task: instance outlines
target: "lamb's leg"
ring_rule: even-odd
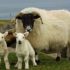
[[[1,55],[0,57],[0,65],[1,63]]]
[[[0,57],[0,69],[1,67],[1,55]]]
[[[10,70],[10,66],[8,58],[8,53],[6,52],[4,56],[4,58],[5,66],[7,70]]]
[[[35,60],[35,56],[34,54],[31,58],[32,62],[33,62],[33,66],[37,66],[37,64]]]
[[[17,55],[18,61],[16,65],[18,68],[18,70],[21,70],[22,68],[22,57],[18,56]]]
[[[29,56],[25,56],[24,60],[25,64],[25,69],[29,69]]]

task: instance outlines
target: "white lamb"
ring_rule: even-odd
[[[0,34],[0,64],[1,62],[1,57],[4,56],[4,60],[6,68],[8,70],[10,69],[10,67],[8,59],[8,50],[7,45],[5,39],[5,38],[8,33],[8,32],[3,33],[5,34],[1,33]]]
[[[30,33],[28,32],[24,32],[26,33],[17,33],[15,34],[16,38],[16,54],[18,58],[18,63],[17,61],[16,67],[18,67],[18,69],[22,69],[22,56],[24,56],[25,68],[25,69],[29,69],[29,56],[30,56],[34,66],[38,65],[37,64],[35,61],[35,54],[34,49],[33,49],[31,44],[30,43],[25,37],[28,37],[26,36]]]

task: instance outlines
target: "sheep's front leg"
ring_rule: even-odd
[[[29,56],[25,56],[24,60],[25,64],[25,69],[29,69]]]
[[[68,45],[67,50],[67,59],[70,60],[70,47]]]
[[[15,63],[15,68],[19,67],[18,66],[18,60],[16,64]]]
[[[32,63],[33,61],[33,66],[37,66],[37,64],[35,60],[35,56],[34,55],[31,57]]]
[[[18,56],[17,59],[18,57],[18,61],[16,65],[18,68],[18,70],[21,70],[22,68],[22,57]]]
[[[58,52],[57,53],[56,61],[60,61],[61,57],[61,55],[60,51]]]
[[[10,70],[10,66],[8,58],[8,53],[5,53],[4,58],[5,66],[7,70]]]
[[[38,65],[40,63],[39,54],[38,56],[38,51],[35,49],[34,48],[35,52],[35,60],[37,63]]]

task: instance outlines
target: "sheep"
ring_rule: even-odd
[[[26,36],[30,33],[28,32],[24,32],[26,33],[17,33],[15,34],[16,40],[16,53],[18,60],[18,61],[15,67],[18,67],[18,69],[22,69],[22,56],[24,56],[25,68],[25,69],[29,69],[29,56],[30,56],[34,66],[38,65],[37,64],[35,60],[35,54],[34,49],[33,49],[31,44],[30,43],[25,37],[28,37]]]
[[[3,33],[5,34],[1,33],[0,34],[0,64],[1,62],[1,56],[4,56],[4,60],[6,69],[9,70],[10,68],[10,66],[8,58],[8,54],[9,54],[6,41],[5,40],[6,35],[7,37],[8,32]]]
[[[56,49],[57,55],[56,60],[59,60],[61,58],[61,54],[60,53],[62,48],[66,47],[68,43],[68,38],[69,32],[68,31],[68,27],[65,22],[61,20],[54,16],[52,15],[54,14],[50,14],[49,11],[42,9],[31,7],[30,8],[26,8],[22,10],[17,14],[15,18],[16,22],[15,29],[16,27],[16,32],[22,32],[29,31],[29,34],[27,38],[33,46],[33,48],[35,48],[37,52],[37,50],[41,50],[47,48],[49,49],[50,48]]]

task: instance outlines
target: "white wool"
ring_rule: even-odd
[[[24,32],[23,29],[24,31],[23,24],[18,25],[20,24],[18,23],[22,23],[22,21],[17,19],[16,20],[17,25],[16,23],[16,29],[17,29],[19,29],[15,31],[23,33]],[[19,27],[20,28],[18,28],[18,27]]]
[[[53,10],[49,12],[51,13],[51,14],[60,20],[64,21],[65,23],[66,24],[67,24],[69,31],[69,44],[70,42],[70,11],[66,10]]]

